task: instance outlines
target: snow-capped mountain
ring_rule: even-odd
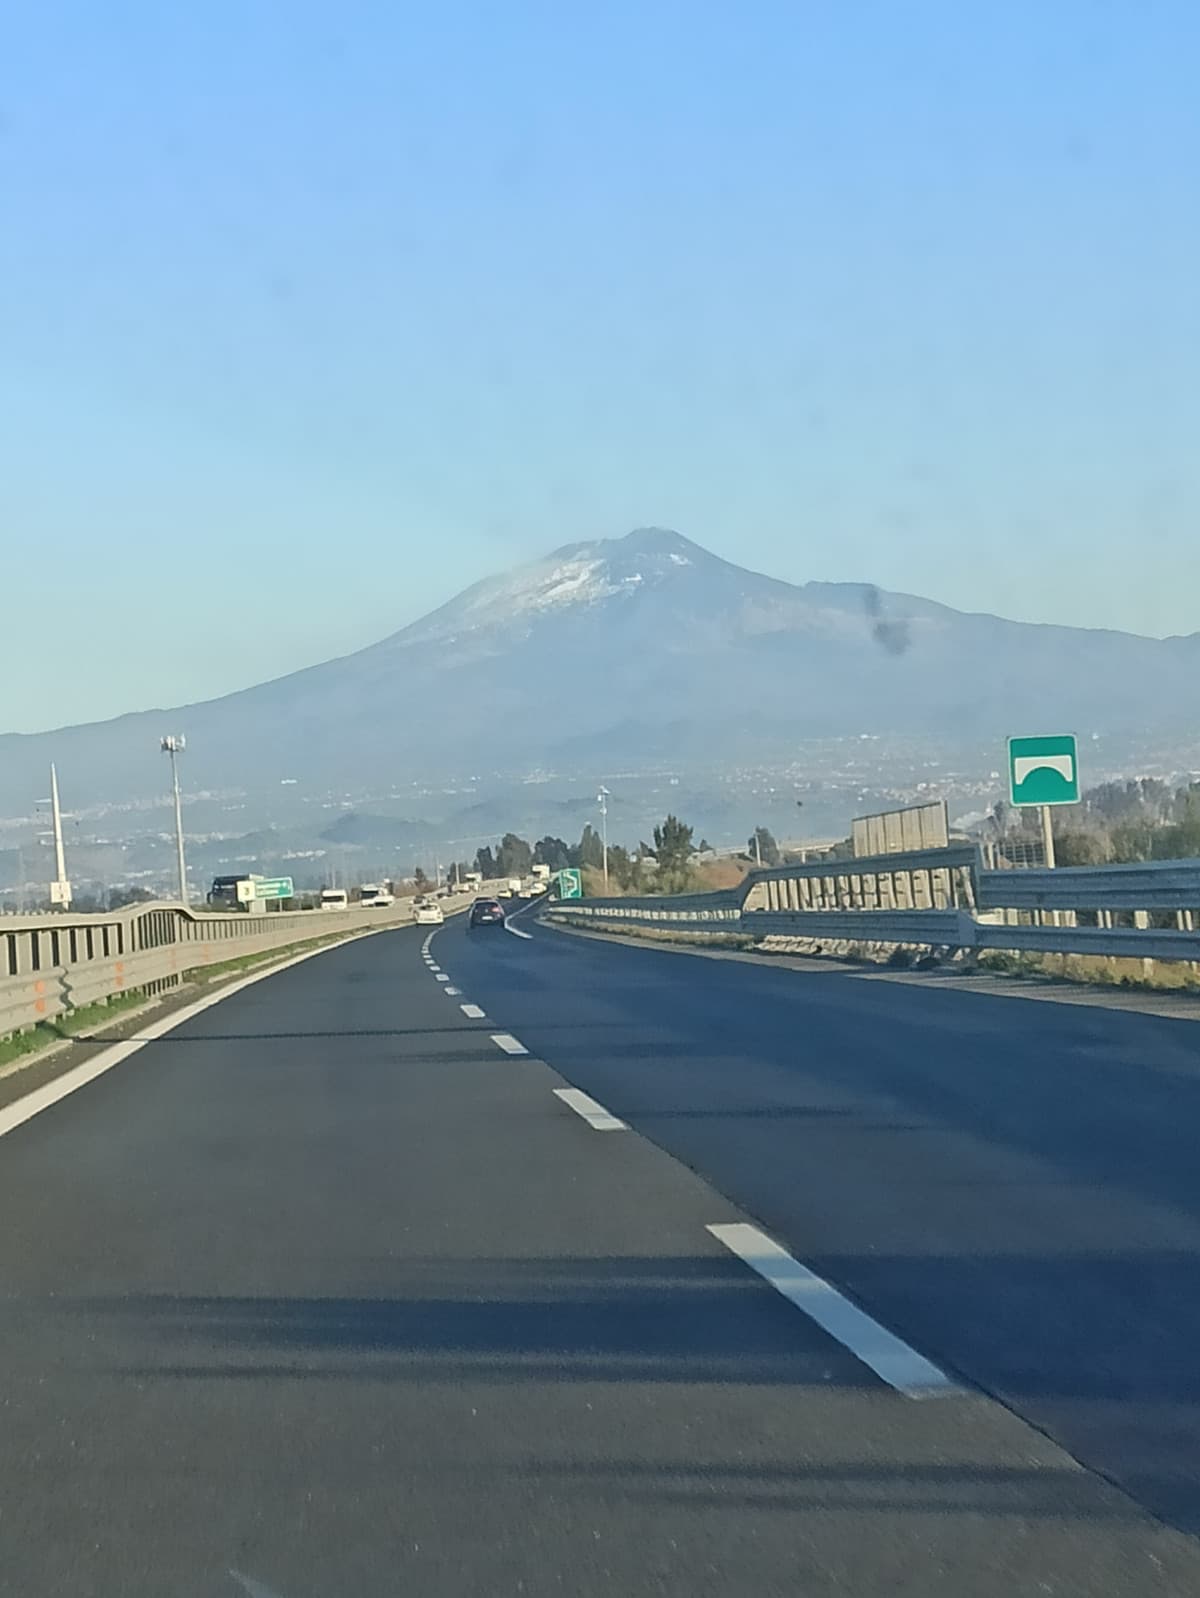
[[[618,539],[579,543],[477,584],[426,617],[362,651],[214,701],[33,736],[0,736],[0,813],[20,812],[41,789],[49,759],[70,770],[72,791],[112,800],[159,792],[163,784],[155,739],[165,726],[189,735],[188,777],[198,786],[271,786],[284,774],[324,786],[556,764],[629,767],[651,761],[779,759],[804,736],[873,731],[922,733],[953,749],[1023,730],[1121,731],[1155,723],[1167,730],[1191,726],[1200,635],[1160,641],[1112,632],[1020,624],[858,584],[789,584],[728,563],[674,532],[645,528]]]

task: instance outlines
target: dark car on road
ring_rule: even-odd
[[[505,921],[505,912],[498,900],[490,898],[475,899],[469,914],[468,923],[469,930],[481,926],[503,926]]]

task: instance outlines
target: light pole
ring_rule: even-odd
[[[50,886],[50,898],[52,905],[68,908],[72,899],[71,884],[67,878],[58,785],[55,764],[51,763],[51,804],[53,835],[55,854],[55,880]]]
[[[188,897],[180,791],[177,757],[186,747],[186,738],[181,735],[166,735],[160,739],[160,749],[169,755],[171,765],[177,853],[178,887],[180,901],[185,905],[189,902]]]
[[[609,885],[607,826],[607,799],[610,795],[610,791],[601,783],[597,799],[600,810],[601,819],[602,843],[603,879],[606,893]]]

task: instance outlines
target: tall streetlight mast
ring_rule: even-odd
[[[186,738],[181,735],[166,735],[160,739],[160,749],[169,754],[171,766],[176,839],[179,900],[185,905],[189,902],[188,896],[180,790],[177,757],[186,747]]]
[[[72,897],[71,885],[67,877],[61,813],[56,768],[53,762],[51,768],[51,792],[50,796],[55,857],[55,879],[50,886],[50,900],[52,905],[64,908],[69,907]]]
[[[601,818],[602,840],[603,879],[606,894],[609,886],[607,819],[608,808],[607,803],[610,792],[602,783],[597,797]]]

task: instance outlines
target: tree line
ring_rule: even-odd
[[[640,841],[635,848],[611,842],[607,850],[609,888],[622,893],[680,893],[706,885],[698,874],[698,858],[712,853],[708,840],[694,841],[695,829],[672,813],[652,829],[652,841]],[[478,848],[472,865],[486,880],[528,876],[535,864],[547,865],[553,873],[572,866],[588,874],[589,891],[601,891],[605,851],[600,833],[588,823],[575,844],[549,834],[532,843],[512,832],[506,833],[497,845]],[[748,838],[743,862],[773,866],[782,863],[783,855],[769,830],[761,826]],[[461,879],[470,867],[462,861],[453,869]]]
[[[609,843],[607,854],[609,882],[623,892],[678,891],[689,873],[690,862],[701,847],[693,843],[694,829],[671,814],[653,829],[653,843],[641,841],[634,850],[617,843]],[[496,846],[486,845],[477,850],[472,864],[485,880],[527,877],[535,864],[547,866],[553,873],[570,867],[597,874],[603,873],[605,853],[601,835],[590,823],[585,825],[578,841],[573,844],[560,837],[548,834],[531,843],[513,832],[507,832]],[[462,861],[454,869],[460,878],[471,868]]]
[[[1055,854],[1058,865],[1096,865],[1200,857],[1200,782],[1194,780],[1175,788],[1163,779],[1146,777],[1104,783],[1084,793],[1079,805],[1054,809]],[[1035,811],[1016,811],[1004,802],[993,808],[993,825],[1000,838],[1036,832],[1039,825]]]

